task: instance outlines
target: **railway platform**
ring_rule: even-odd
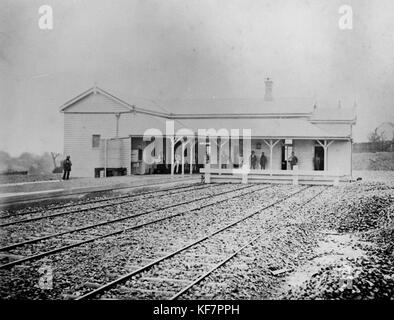
[[[0,206],[30,202],[51,198],[63,197],[98,192],[103,192],[118,189],[133,189],[150,188],[163,186],[167,187],[187,182],[200,181],[200,175],[177,175],[173,176],[165,175],[145,175],[143,176],[123,176],[103,178],[76,178],[65,181],[61,180],[42,181],[11,184],[4,184],[0,185]]]

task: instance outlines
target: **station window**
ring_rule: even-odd
[[[99,135],[92,135],[92,148],[99,148],[100,146],[100,140],[101,136]]]

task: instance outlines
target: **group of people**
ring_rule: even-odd
[[[250,161],[250,165],[251,169],[255,169],[257,168],[257,164],[258,158],[254,150],[251,152]],[[288,160],[291,170],[293,170],[293,167],[298,164],[298,159],[295,155],[293,151],[290,156]],[[267,159],[263,152],[262,151],[259,162],[261,171],[262,170],[265,170],[266,162],[267,164]]]
[[[258,158],[254,151],[253,150],[251,154],[250,161],[251,169],[256,169],[257,165]],[[261,171],[262,170],[264,170],[267,162],[267,159],[263,152],[262,151],[259,161]]]
[[[67,156],[65,160],[63,162],[63,180],[68,180],[70,175],[72,163],[70,159],[70,156]],[[258,158],[254,150],[253,152],[252,150],[250,158],[250,163],[251,169],[255,169],[257,168],[257,164]],[[267,159],[264,153],[265,152],[262,152],[259,160],[260,170],[265,170]],[[293,151],[291,155],[291,156],[288,160],[290,164],[291,170],[293,170],[293,167],[298,164],[298,160]],[[175,157],[175,167],[174,173],[178,172],[181,161],[181,157],[177,154]]]

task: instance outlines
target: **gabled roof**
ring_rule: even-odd
[[[134,103],[138,102],[138,107],[123,100],[101,88],[94,86],[81,94],[70,100],[61,106],[61,112],[66,112],[72,106],[83,99],[91,95],[99,93],[114,101],[125,108],[124,114],[134,112],[159,117],[166,119],[181,120],[182,123],[193,120],[200,120],[204,119],[204,124],[210,123],[211,119],[216,123],[225,119],[236,119],[237,123],[241,123],[240,119],[249,119],[247,123],[252,123],[251,120],[259,119],[274,119],[278,120],[293,119],[304,119],[306,124],[297,123],[310,133],[314,132],[317,137],[323,135],[313,123],[325,122],[350,123],[355,123],[356,118],[354,109],[337,108],[333,109],[319,108],[314,109],[310,99],[290,98],[267,101],[260,99],[218,99],[214,98],[206,99],[186,99],[158,100],[130,97]],[[198,110],[198,113],[187,113],[183,110]],[[275,122],[267,122],[265,126],[269,127],[271,123],[276,123]],[[149,109],[141,106],[149,105]],[[114,113],[123,113],[121,112],[111,112]],[[260,126],[262,122],[259,120]]]
[[[63,104],[60,109],[61,112],[64,112],[78,102],[86,98],[91,95],[98,94],[98,93],[103,95],[121,105],[125,107],[125,112],[113,112],[118,113],[137,112],[139,113],[168,118],[168,114],[163,113],[138,107],[134,105],[130,104],[119,98],[106,91],[101,88],[94,86],[72,99]]]

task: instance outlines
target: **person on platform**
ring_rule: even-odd
[[[63,162],[63,180],[68,180],[69,178],[70,173],[71,169],[72,163],[70,159],[70,156],[67,156],[65,160]]]
[[[174,174],[178,173],[181,160],[181,158],[179,154],[177,153],[175,156],[175,163],[174,170]]]
[[[254,150],[253,152],[252,150],[250,160],[251,165],[251,169],[256,169],[257,159],[257,157]]]
[[[293,169],[293,167],[298,164],[298,159],[295,155],[294,150],[291,154],[291,155],[288,161],[289,161],[291,169],[292,171]]]
[[[266,166],[267,159],[263,151],[261,154],[260,160],[260,164],[261,170],[265,170],[265,166]]]

